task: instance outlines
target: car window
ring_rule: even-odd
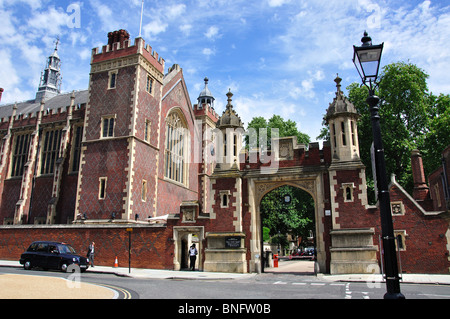
[[[38,252],[47,252],[48,246],[48,244],[46,243],[38,243],[36,250]]]
[[[53,244],[54,245],[50,245],[49,247],[49,251],[53,253],[56,252],[58,252],[58,250],[57,246]]]
[[[67,254],[76,254],[76,253],[72,246],[64,244],[60,244],[62,245],[58,245],[59,251],[60,253]]]
[[[27,250],[27,251],[31,251],[29,252],[35,251],[37,247],[37,243],[32,243]]]

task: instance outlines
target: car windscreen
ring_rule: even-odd
[[[60,244],[62,245],[58,245],[59,252],[65,254],[76,254],[76,253],[73,247],[69,245],[64,245]]]

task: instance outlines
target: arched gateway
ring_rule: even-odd
[[[360,162],[356,122],[358,115],[355,108],[344,96],[340,88],[341,78],[336,78],[337,89],[336,96],[327,111],[326,120],[330,127],[331,143],[325,142],[321,150],[318,143],[298,144],[296,137],[273,138],[270,151],[261,151],[264,147],[237,152],[241,147],[242,136],[244,132],[242,122],[234,110],[231,101],[232,93],[228,92],[228,103],[224,112],[217,122],[216,135],[221,137],[215,147],[217,162],[209,180],[211,184],[210,190],[209,213],[210,222],[205,230],[206,243],[205,250],[204,269],[212,271],[227,271],[252,272],[260,269],[262,251],[260,202],[263,196],[272,190],[284,185],[297,187],[309,193],[315,201],[315,227],[318,271],[322,272],[341,273],[355,272],[362,273],[378,271],[377,248],[374,244],[374,239],[376,221],[367,204],[364,165]],[[265,141],[259,137],[260,145]],[[257,135],[246,132],[250,137]]]
[[[248,178],[249,195],[248,199],[250,210],[252,215],[251,232],[257,235],[253,240],[251,248],[252,252],[252,257],[255,262],[255,268],[259,267],[256,263],[258,260],[257,256],[261,256],[262,249],[261,244],[261,217],[260,204],[263,197],[273,190],[281,186],[288,185],[302,189],[311,195],[315,204],[314,212],[316,221],[315,225],[317,257],[319,268],[322,272],[326,271],[327,260],[326,253],[329,243],[325,243],[324,236],[326,228],[324,221],[324,214],[323,175],[325,171],[324,167],[320,166],[308,172],[304,172],[302,168],[282,168],[277,173],[272,176],[263,176],[256,174]]]

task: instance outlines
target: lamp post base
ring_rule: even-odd
[[[405,299],[405,296],[401,293],[400,292],[396,293],[391,293],[387,292],[384,296],[384,299]]]

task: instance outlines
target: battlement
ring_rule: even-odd
[[[41,123],[43,124],[61,122],[66,120],[69,113],[75,118],[83,119],[84,117],[85,103],[78,103],[73,105],[69,105],[64,107],[50,108],[46,108],[44,102],[44,107],[42,111]],[[10,123],[13,123],[13,128],[20,127],[34,126],[41,111],[28,112],[26,113],[15,112],[11,115],[7,117],[0,118],[0,130],[7,129]]]
[[[162,73],[164,72],[164,68],[165,60],[155,51],[153,51],[151,46],[145,44],[145,40],[140,37],[135,38],[133,45],[129,38],[129,33],[125,30],[120,30],[108,33],[108,44],[102,46],[101,52],[98,47],[92,49],[91,64],[113,59],[119,58],[135,54],[141,54],[158,70]]]
[[[198,104],[194,104],[193,107],[194,113],[196,116],[200,116],[205,115],[212,119],[215,122],[217,122],[220,116],[215,111],[213,107],[211,107],[211,105],[207,103],[204,103],[200,105]]]

